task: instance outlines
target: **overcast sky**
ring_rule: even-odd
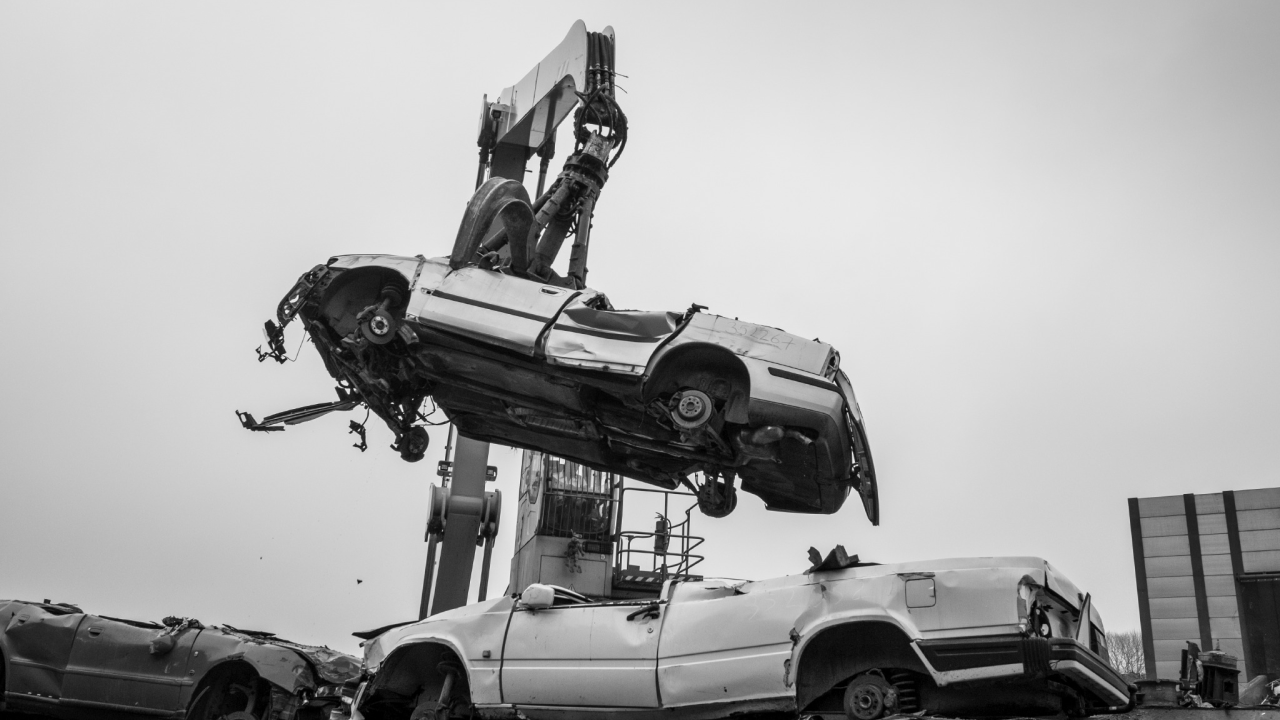
[[[424,501],[445,436],[437,431],[428,460],[410,466],[389,449],[390,431],[370,422],[370,451],[353,450],[344,413],[277,434],[246,433],[232,411],[270,412],[332,398],[332,383],[311,346],[286,367],[256,362],[261,325],[300,273],[336,253],[447,254],[474,181],[479,103],[520,79],[581,17],[593,31],[613,24],[632,137],[597,206],[590,283],[623,308],[685,310],[692,302],[836,345],[859,396],[879,472],[883,525],[870,527],[856,501],[834,516],[775,515],[749,494],[727,520],[695,519],[707,539],[707,573],[759,578],[803,571],[807,547],[840,544],[872,561],[975,555],[1044,555],[1093,596],[1112,630],[1138,627],[1126,497],[1276,486],[1280,394],[1280,4],[1164,1],[1112,3],[636,4],[0,3],[0,291],[7,311],[0,365],[0,597],[72,601],[100,614],[144,618],[185,614],[355,651],[351,632],[415,616],[424,559]],[[490,593],[503,591],[512,547],[517,451],[493,448],[507,504]]]

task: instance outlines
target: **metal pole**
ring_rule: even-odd
[[[490,563],[494,541],[494,538],[491,536],[486,538],[485,543],[480,582],[477,600],[479,602],[487,599],[487,588],[489,579]]]
[[[424,619],[430,615],[430,609],[434,571],[435,570],[436,550],[438,541],[436,535],[432,534],[429,540],[429,545],[419,612],[419,620]]]
[[[437,582],[430,610],[435,614],[465,605],[469,591],[483,504],[489,443],[470,439],[459,435],[457,442],[448,513],[437,575],[441,580]]]

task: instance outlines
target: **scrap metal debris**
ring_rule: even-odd
[[[858,555],[849,556],[844,546],[839,544],[824,557],[815,547],[809,547],[808,556],[811,562],[811,566],[805,573],[838,570],[861,565]]]
[[[295,425],[315,419],[336,411],[349,411],[362,404],[363,400],[357,390],[340,387],[335,388],[339,400],[334,402],[313,404],[276,413],[266,416],[260,423],[248,412],[235,411],[243,427],[252,431],[277,432],[286,429],[280,425]]]

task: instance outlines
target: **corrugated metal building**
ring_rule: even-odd
[[[1280,488],[1129,499],[1136,576],[1148,678],[1178,678],[1180,652],[1190,640],[1206,650],[1219,646],[1242,660],[1241,682],[1263,673],[1271,679],[1280,678]]]

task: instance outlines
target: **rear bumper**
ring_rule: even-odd
[[[1128,682],[1099,657],[1075,640],[1063,638],[1029,638],[1008,635],[936,640],[922,640],[917,643],[920,653],[934,671],[939,685],[1013,678],[1065,680],[1086,694],[1091,702],[1114,712],[1130,709],[1133,704],[1133,694]]]

